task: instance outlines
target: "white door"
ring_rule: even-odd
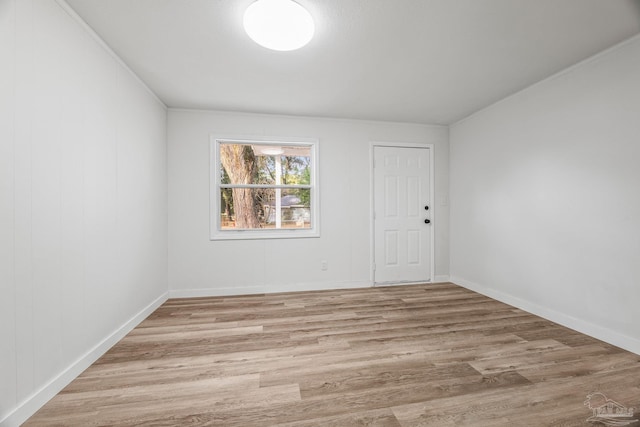
[[[375,284],[411,282],[424,282],[431,280],[431,238],[430,155],[430,148],[415,148],[374,146],[374,153],[374,280]]]

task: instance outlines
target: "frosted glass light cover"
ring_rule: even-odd
[[[300,48],[307,44],[314,35],[314,22],[309,12],[299,4],[291,0],[257,0],[246,9],[243,22],[245,30],[251,39],[265,48],[281,51],[288,51]]]

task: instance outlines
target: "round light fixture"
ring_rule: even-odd
[[[299,4],[291,0],[256,0],[245,11],[243,22],[245,30],[251,39],[265,48],[281,51],[291,51],[302,47],[310,41],[314,33],[314,22],[309,12]]]

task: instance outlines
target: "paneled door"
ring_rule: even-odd
[[[432,214],[430,187],[430,148],[374,146],[373,165],[374,190],[373,195],[374,215],[374,284],[425,282],[431,279],[431,264]]]

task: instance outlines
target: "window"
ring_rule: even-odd
[[[306,141],[254,140],[213,138],[211,144],[212,163],[211,172],[211,239],[239,239],[317,237],[319,233],[318,220],[318,193],[316,176],[317,170],[316,142]]]

